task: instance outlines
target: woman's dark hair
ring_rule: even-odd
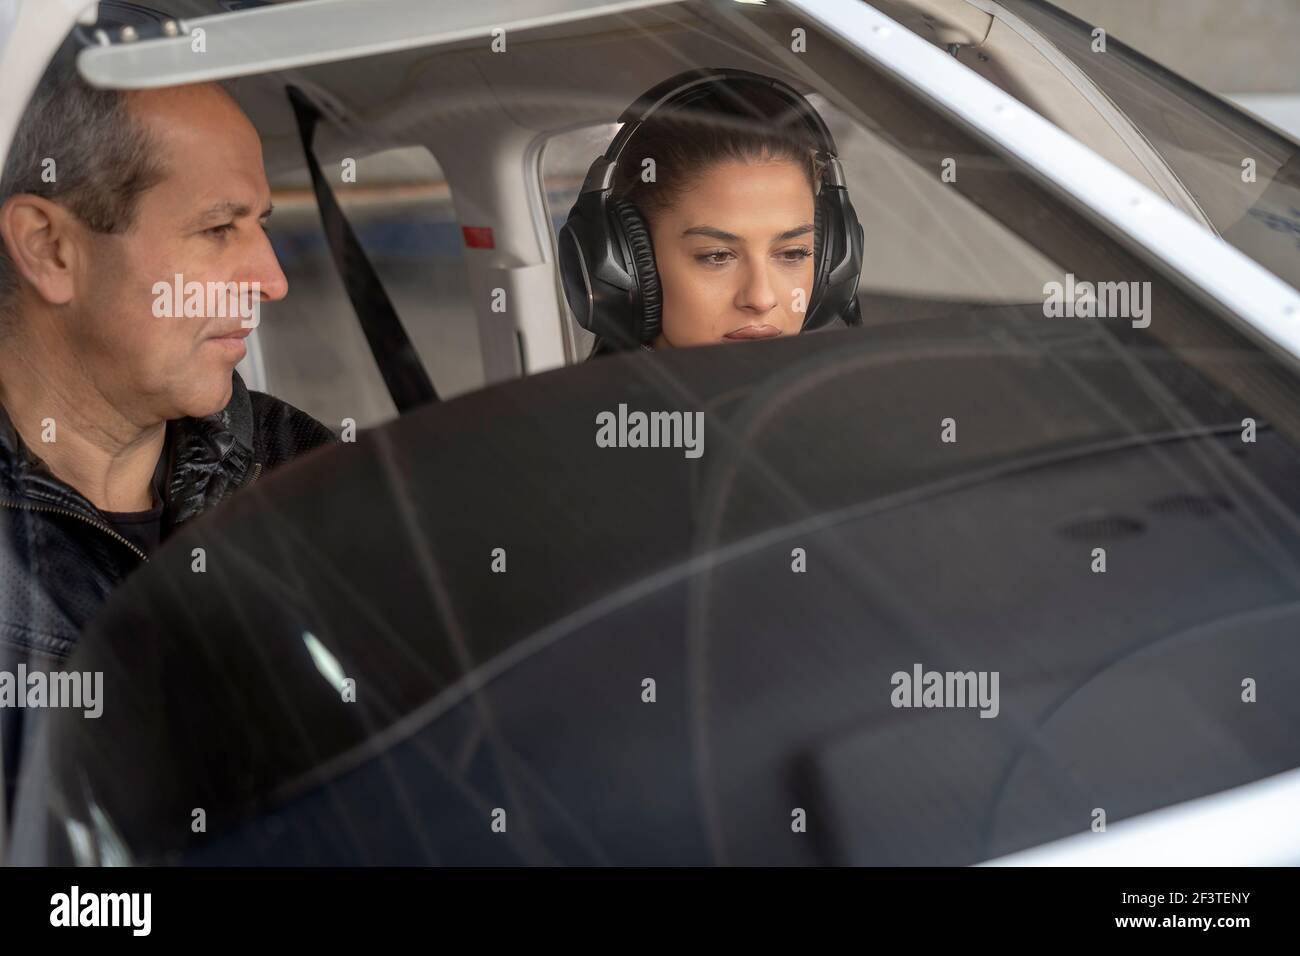
[[[687,100],[655,111],[633,134],[623,150],[614,178],[611,198],[632,203],[648,222],[670,207],[712,167],[723,162],[791,162],[803,170],[815,195],[822,179],[817,150],[821,147],[810,128],[784,97],[755,83],[725,83],[705,88]],[[598,339],[591,356],[610,353],[616,349]]]
[[[714,165],[729,161],[752,162],[787,161],[802,168],[814,193],[821,178],[814,161],[819,145],[810,129],[784,97],[754,84],[728,84],[705,88],[688,100],[654,112],[634,133],[624,149],[614,178],[612,198],[633,203],[647,220],[669,207]],[[646,160],[653,160],[653,176],[649,175]]]

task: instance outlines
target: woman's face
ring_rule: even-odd
[[[814,197],[805,172],[789,161],[752,162],[730,161],[714,165],[669,207],[650,217],[649,225],[662,289],[662,333],[653,343],[656,348],[740,341],[799,334],[812,290]]]

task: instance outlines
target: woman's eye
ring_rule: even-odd
[[[795,263],[807,258],[812,255],[812,250],[806,247],[799,247],[783,250],[778,253],[778,258],[787,263]]]
[[[726,250],[718,250],[701,254],[695,256],[696,261],[700,262],[707,265],[723,265],[735,258],[734,254]]]

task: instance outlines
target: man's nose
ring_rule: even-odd
[[[755,264],[749,268],[745,282],[740,291],[737,304],[743,310],[762,315],[773,310],[778,304],[775,286],[766,264]]]
[[[287,279],[280,266],[269,237],[264,234],[258,240],[259,246],[254,259],[250,266],[249,281],[258,281],[262,301],[278,301],[286,296],[288,291]]]

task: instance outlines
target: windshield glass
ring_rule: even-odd
[[[1099,804],[1117,820],[1300,766],[1300,695],[1246,708],[1241,681],[1300,672],[1300,388],[1294,363],[1261,348],[1220,311],[1035,177],[854,53],[776,5],[683,3],[513,36],[517,59],[451,49],[405,72],[362,61],[357,75],[481,76],[476,102],[503,106],[534,140],[608,127],[639,92],[684,69],[722,63],[783,77],[811,95],[835,132],[868,245],[859,297],[864,325],[772,341],[609,357],[432,405],[268,478],[176,536],[116,593],[78,649],[71,666],[103,676],[103,715],[52,714],[34,787],[19,799],[15,855],[71,863],[973,863],[1085,830]],[[580,150],[538,157],[552,229],[585,166]],[[680,423],[678,445],[643,446],[628,438],[633,411]],[[819,821],[815,840],[789,825],[802,812]],[[935,687],[964,703],[929,709]],[[815,55],[791,48],[798,29]]]

